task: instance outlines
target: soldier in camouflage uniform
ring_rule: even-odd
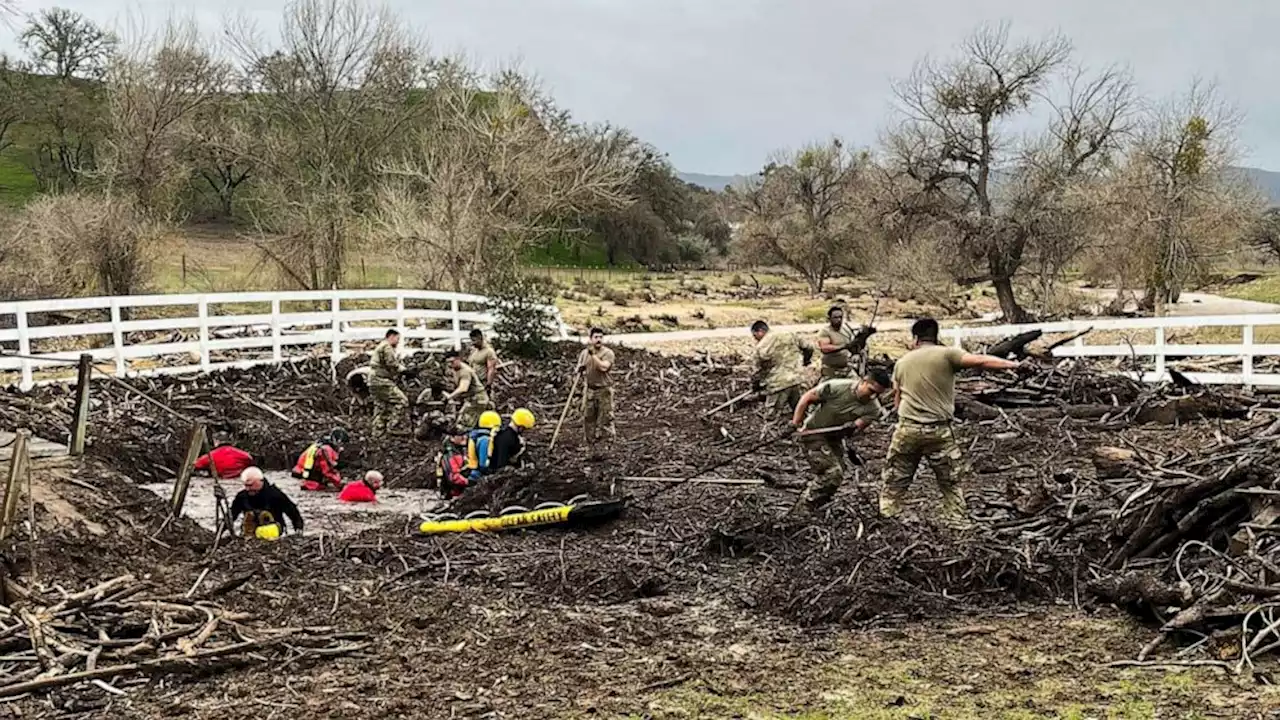
[[[603,345],[604,330],[595,326],[589,332],[589,345],[580,353],[577,363],[577,370],[583,377],[585,386],[583,393],[583,429],[585,442],[589,447],[598,440],[600,433],[611,439],[615,437],[613,394],[611,371],[616,360],[613,350]]]
[[[398,431],[399,425],[407,407],[407,398],[397,384],[402,368],[396,350],[400,337],[399,331],[391,329],[386,332],[385,338],[375,349],[372,355],[368,382],[369,392],[374,402],[374,413],[372,425],[372,431],[374,435]]]
[[[954,379],[959,369],[974,368],[993,370],[1018,369],[1023,367],[1018,363],[991,356],[969,354],[961,348],[939,345],[939,323],[927,317],[912,325],[913,349],[895,364],[892,378],[895,404],[899,417],[882,472],[883,487],[880,497],[880,512],[885,518],[900,515],[903,496],[912,483],[921,460],[927,461],[933,470],[942,498],[943,521],[954,527],[967,527],[969,522],[962,486],[969,473],[969,467],[957,442],[952,425],[954,418]]]
[[[450,365],[453,372],[456,385],[454,390],[445,396],[446,401],[460,401],[461,405],[457,414],[455,424],[467,429],[474,429],[482,412],[495,409],[488,396],[484,384],[467,362],[462,351],[454,351],[450,357]]]
[[[844,310],[839,306],[833,306],[826,312],[830,324],[819,331],[817,346],[821,356],[821,368],[820,381],[849,377],[854,371],[852,360],[853,356],[860,354],[866,346],[868,338],[875,333],[875,328],[865,327],[855,329],[844,323]]]
[[[757,343],[752,354],[755,370],[753,377],[753,389],[766,395],[766,406],[771,412],[790,417],[802,394],[802,386],[807,384],[802,371],[811,362],[814,349],[812,342],[789,333],[771,331],[765,321],[756,321],[751,327],[751,332]]]
[[[878,397],[889,389],[891,382],[888,372],[881,369],[873,369],[860,380],[850,379],[837,379],[823,382],[803,395],[793,414],[792,424],[801,430],[800,440],[815,477],[808,485],[802,499],[812,508],[828,503],[843,481],[846,464],[845,437],[863,429],[882,415]],[[811,407],[813,412],[804,417]]]

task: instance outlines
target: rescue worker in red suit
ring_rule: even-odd
[[[335,428],[326,436],[310,446],[300,455],[291,475],[301,480],[301,489],[305,491],[320,491],[328,489],[340,491],[344,485],[337,467],[340,455],[348,438],[347,432],[341,428]]]
[[[460,497],[468,485],[467,453],[468,449],[468,434],[466,430],[456,427],[450,429],[443,442],[442,451],[437,455],[436,472],[438,487],[442,496],[449,499]]]
[[[194,464],[194,470],[212,474],[216,471],[217,477],[224,479],[238,478],[243,471],[254,465],[254,458],[248,453],[233,446],[230,437],[223,435],[216,435],[214,448],[208,453],[199,457]]]
[[[380,472],[372,470],[366,473],[361,481],[349,483],[343,487],[338,499],[342,502],[363,503],[377,503],[376,493],[380,488],[384,477]]]

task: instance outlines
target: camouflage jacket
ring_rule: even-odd
[[[755,366],[754,380],[762,384],[765,392],[772,393],[803,382],[803,357],[813,354],[814,346],[811,341],[786,332],[770,331],[757,344],[753,352],[753,359]]]
[[[371,359],[370,366],[373,377],[387,380],[396,381],[399,377],[402,366],[394,348],[384,340],[374,350]]]

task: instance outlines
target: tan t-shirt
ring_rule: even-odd
[[[483,379],[487,379],[487,375],[488,361],[492,358],[497,364],[497,356],[491,345],[486,345],[482,348],[478,349],[474,349],[468,357],[467,362],[479,378]]]
[[[584,378],[588,388],[596,388],[612,386],[611,373],[601,371],[593,364],[587,362],[589,355],[589,349],[584,349],[579,356],[578,367],[585,367]],[[615,358],[614,350],[602,345],[596,352],[596,359],[601,362],[609,363],[611,372]]]
[[[458,396],[467,400],[478,395],[485,394],[486,390],[479,376],[473,371],[469,365],[463,364],[460,369],[454,371],[455,384],[455,388],[462,388],[465,384],[466,388]]]
[[[900,419],[920,423],[940,423],[953,421],[954,415],[955,376],[965,352],[962,348],[952,346],[926,345],[909,352],[895,364],[893,375],[894,386],[900,390],[898,412]]]
[[[832,329],[829,324],[821,329],[818,333],[819,340],[827,340],[832,344],[838,347],[842,347],[850,343],[857,332],[847,324],[842,324],[838,330]],[[834,368],[844,368],[849,365],[851,354],[849,350],[843,349],[837,352],[827,353],[821,353],[821,361],[824,366]]]
[[[856,379],[838,379],[821,383],[816,389],[818,404],[802,426],[806,430],[836,427],[864,418],[871,420],[878,419],[881,415],[881,407],[877,399],[873,397],[865,401],[858,398],[856,391],[860,381]]]

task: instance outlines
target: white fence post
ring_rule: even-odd
[[[403,293],[398,293],[396,297],[396,329],[403,335],[405,331],[405,299]]]
[[[199,344],[200,363],[202,371],[208,372],[211,364],[209,341],[208,301],[206,296],[201,295],[198,302]]]
[[[451,301],[452,325],[454,345],[455,350],[461,349],[461,331],[459,314],[460,312],[458,299],[454,298]]]
[[[125,377],[126,371],[124,352],[124,338],[122,326],[122,315],[119,299],[113,297],[110,304],[110,316],[112,328],[112,338],[115,362],[115,373],[117,377]]]
[[[276,298],[271,301],[271,324],[272,350],[273,362],[278,363],[283,361],[281,337],[280,317],[281,307],[280,298]]]
[[[16,312],[16,326],[18,333],[18,350],[19,354],[30,356],[31,352],[30,339],[28,333],[27,313],[25,309],[19,308]],[[24,390],[33,388],[32,361],[24,357],[21,361],[21,373],[20,388]]]
[[[336,366],[341,358],[341,333],[340,310],[340,299],[336,287],[334,287],[331,300],[332,326],[331,361],[336,374]]]
[[[1166,335],[1164,326],[1155,327],[1154,333],[1155,339],[1155,377],[1154,381],[1159,382],[1163,380],[1166,369]],[[1138,368],[1135,368],[1135,371],[1141,372]]]
[[[1254,381],[1254,326],[1250,324],[1243,325],[1242,336],[1243,351],[1242,356],[1242,368],[1243,382],[1244,386],[1251,388]]]

